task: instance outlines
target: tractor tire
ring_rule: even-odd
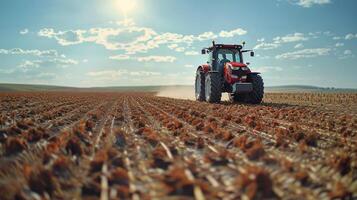
[[[248,103],[254,104],[258,104],[261,103],[264,95],[264,84],[263,80],[260,75],[256,74],[250,74],[248,77],[248,81],[252,83],[253,85],[253,91],[247,94],[246,93],[245,100]]]
[[[196,71],[195,88],[195,97],[197,101],[205,101],[205,77],[204,72],[200,71],[202,70],[198,70]]]
[[[218,103],[221,101],[222,91],[222,78],[220,74],[216,72],[212,73],[207,73],[205,77],[205,98],[207,102],[212,103]]]

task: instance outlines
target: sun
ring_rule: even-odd
[[[126,16],[128,15],[136,9],[137,5],[137,4],[136,0],[116,0],[115,5],[116,3],[116,7],[125,15],[123,16]]]

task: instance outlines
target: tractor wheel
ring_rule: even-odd
[[[204,72],[200,71],[202,70],[197,70],[196,74],[195,85],[195,96],[196,100],[201,101],[205,101],[205,79]]]
[[[222,81],[221,77],[219,73],[207,73],[205,77],[205,93],[206,101],[212,103],[218,103],[221,101],[222,91]]]
[[[241,103],[245,102],[246,96],[246,94],[237,94],[231,93],[233,94],[229,94],[229,98],[230,102],[237,102]]]
[[[263,80],[260,75],[256,74],[252,74],[248,76],[248,81],[252,83],[253,85],[253,91],[247,94],[246,95],[245,101],[248,103],[254,104],[258,104],[261,103],[264,95],[264,85]]]

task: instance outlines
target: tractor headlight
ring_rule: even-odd
[[[242,67],[242,70],[246,71],[250,69],[247,67]]]

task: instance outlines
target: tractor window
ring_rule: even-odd
[[[233,60],[234,62],[233,54],[231,53],[220,53],[218,56],[218,57],[220,61],[224,60],[228,60],[232,62]],[[225,55],[225,59],[224,57]]]
[[[242,60],[241,60],[239,51],[238,51],[234,54],[236,62],[242,62]]]
[[[211,51],[208,55],[207,60],[208,58],[207,63],[210,64],[211,64],[212,58],[212,53]]]
[[[241,62],[240,55],[238,50],[230,49],[220,49],[218,52],[218,56],[219,62],[225,60],[227,62],[228,59],[231,62]],[[225,57],[226,59],[223,58]]]

